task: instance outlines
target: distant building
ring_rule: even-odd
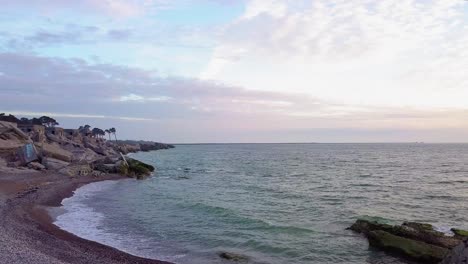
[[[28,124],[24,124],[20,123],[16,126],[25,133],[38,132],[44,134],[45,134],[45,127],[41,125]]]
[[[65,132],[63,128],[57,127],[47,127],[46,130],[46,132],[61,138],[64,138],[65,136]]]
[[[80,136],[79,130],[77,129],[64,129],[65,136],[68,138],[72,138]]]
[[[20,123],[16,125],[20,130],[30,137],[33,141],[37,142],[41,142],[45,140],[45,131],[46,131],[45,127],[41,125],[29,124],[24,124]]]

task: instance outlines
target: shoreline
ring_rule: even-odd
[[[60,207],[63,200],[72,196],[75,190],[89,183],[111,180],[128,179],[119,175],[107,175],[98,177],[84,176],[73,178],[57,173],[29,172],[31,173],[0,173],[0,263],[22,264],[27,263],[118,263],[169,264],[168,262],[138,257],[100,243],[82,238],[66,231],[53,224],[54,220],[48,211],[47,207]]]

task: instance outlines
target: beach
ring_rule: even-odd
[[[107,175],[98,177],[84,176],[73,178],[56,173],[36,172],[12,173],[0,172],[0,263],[19,264],[33,263],[38,264],[45,263],[49,264],[70,263],[146,263],[150,264],[169,263],[161,261],[140,258],[101,244],[83,239],[60,229],[52,223],[53,219],[49,214],[47,208],[60,206],[63,199],[72,196],[74,191],[81,186],[89,183],[106,180],[117,180],[125,178],[119,175]]]

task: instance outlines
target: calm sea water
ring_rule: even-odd
[[[442,230],[452,227],[468,228],[468,145],[457,144],[227,144],[223,145],[179,145],[176,149],[145,153],[136,153],[133,157],[155,165],[157,169],[156,176],[144,181],[128,180],[97,183],[85,186],[77,191],[75,196],[64,201],[65,214],[59,215],[56,225],[83,237],[103,243],[137,255],[183,263],[224,263],[217,255],[222,251],[240,253],[249,257],[251,263],[402,263],[370,248],[364,238],[344,229],[360,217],[371,216],[394,222],[409,220],[432,223]]]

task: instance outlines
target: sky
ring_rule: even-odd
[[[119,138],[152,140],[172,143],[317,142],[468,142],[468,1],[460,0],[76,0],[0,0],[0,111],[26,117],[46,115],[56,118],[63,127],[71,128],[86,124],[102,128],[116,127]]]

